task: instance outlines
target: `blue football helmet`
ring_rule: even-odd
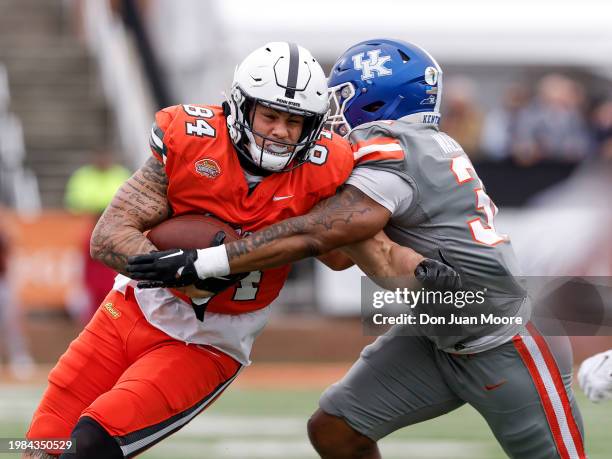
[[[433,112],[432,118],[438,120],[442,86],[442,70],[433,57],[423,49],[413,44],[399,40],[381,39],[373,39],[356,44],[341,55],[333,66],[328,82],[330,107],[330,115],[327,122],[328,127],[344,137],[352,128],[365,123],[378,120],[395,120],[408,115],[421,112]]]

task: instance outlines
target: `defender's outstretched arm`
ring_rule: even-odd
[[[424,285],[439,288],[456,288],[461,283],[458,274],[451,268],[435,260],[425,259],[415,252],[392,242],[386,236],[371,240],[360,247],[349,245],[367,240],[380,232],[390,219],[390,212],[353,186],[347,185],[334,196],[318,204],[309,214],[285,220],[270,226],[244,239],[221,246],[197,250],[170,250],[157,253],[131,257],[127,269],[132,278],[142,281],[138,286],[147,287],[172,287],[191,284],[203,279],[277,267],[311,256],[319,256],[337,248],[342,248],[370,275],[383,278],[402,276],[415,277]]]
[[[243,272],[276,267],[311,256],[318,256],[340,247],[367,239],[378,233],[387,224],[391,213],[352,185],[346,185],[334,196],[318,204],[310,213],[274,224],[244,239],[227,244],[226,249],[231,273]]]

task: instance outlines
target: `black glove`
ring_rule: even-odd
[[[194,264],[197,259],[197,249],[172,249],[164,251],[155,251],[147,254],[134,256],[129,258],[126,269],[130,277],[135,280],[144,281],[139,283],[139,287],[149,288],[156,287],[181,287],[193,284],[199,279]]]
[[[218,293],[230,287],[248,275],[248,273],[232,274],[220,277],[203,279],[199,278],[194,263],[198,257],[197,249],[174,249],[129,257],[126,269],[131,278],[139,281],[138,288],[174,288],[187,286],[193,284],[196,288],[209,291],[214,293]],[[224,231],[218,231],[213,240],[211,246],[217,246],[223,243],[225,236]]]
[[[458,273],[450,266],[434,259],[426,258],[417,266],[414,273],[417,280],[426,288],[434,290],[457,290],[461,288],[461,279]]]
[[[248,276],[249,273],[238,273],[236,274],[229,274],[231,275],[202,279],[198,279],[194,284],[195,287],[201,290],[205,290],[216,294],[221,292],[234,285],[241,280]]]

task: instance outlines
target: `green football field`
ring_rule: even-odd
[[[180,431],[139,457],[154,459],[163,459],[286,458],[317,458],[307,440],[305,430],[306,420],[317,405],[319,390],[283,391],[257,390],[231,387],[212,407]],[[453,458],[492,459],[505,457],[486,425],[472,408],[464,407],[441,418],[407,428],[388,437],[380,443],[384,458]],[[0,385],[0,437],[21,437],[43,389],[39,386]],[[612,403],[594,405],[578,395],[587,431],[587,446],[590,459],[611,458],[610,435],[612,431]],[[16,454],[0,454],[0,458],[16,458]]]

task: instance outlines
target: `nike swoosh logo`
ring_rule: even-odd
[[[507,380],[502,380],[502,381],[496,384],[490,385],[486,385],[484,386],[487,391],[490,391],[495,389],[501,386],[507,382]]]
[[[179,251],[172,254],[167,255],[159,258],[160,259],[164,259],[173,257],[182,255],[184,253],[183,250],[179,250]]]
[[[291,198],[293,197],[293,195],[290,195],[286,196],[275,196],[271,199],[274,201],[278,201]]]

